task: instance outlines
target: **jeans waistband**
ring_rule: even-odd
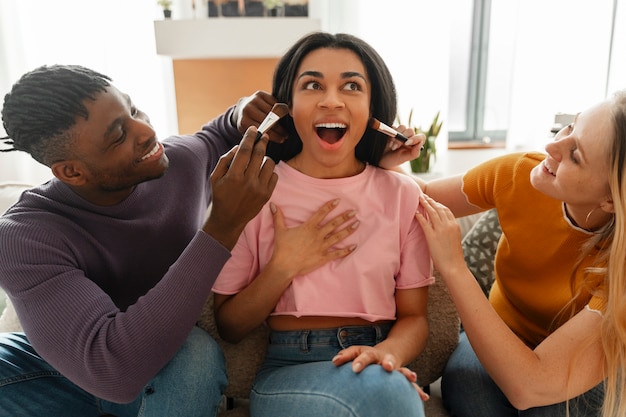
[[[362,345],[373,346],[385,340],[393,324],[390,323],[362,326],[345,326],[336,328],[286,331],[274,331],[270,332],[270,345],[277,345],[298,346],[303,350],[308,350],[312,347],[317,346],[335,346],[343,349],[353,345]]]

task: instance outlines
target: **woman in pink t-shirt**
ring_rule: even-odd
[[[285,143],[268,149],[268,155],[276,160],[279,180],[270,202],[246,227],[214,286],[216,322],[222,338],[235,343],[264,322],[271,328],[270,343],[264,366],[257,376],[250,398],[252,415],[291,416],[297,407],[299,416],[424,416],[421,394],[415,374],[403,366],[420,354],[428,337],[427,312],[428,286],[433,283],[430,255],[421,227],[415,218],[421,192],[412,178],[377,167],[387,144],[386,136],[368,127],[371,116],[390,125],[396,116],[396,94],[392,78],[383,60],[367,43],[350,35],[314,33],[299,40],[279,62],[274,76],[273,97],[289,105],[289,115],[280,122],[290,135]],[[402,127],[411,144],[425,139]],[[324,219],[332,209],[342,213],[328,221]]]

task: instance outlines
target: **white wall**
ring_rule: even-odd
[[[518,17],[519,21],[512,89],[512,99],[507,147],[512,150],[519,149],[542,149],[550,138],[548,131],[553,122],[555,112],[577,113],[605,99],[609,58],[613,0],[582,1],[578,0],[522,0],[520,4]],[[618,53],[616,59],[622,59],[623,53]]]

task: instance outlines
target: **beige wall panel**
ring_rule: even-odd
[[[263,90],[271,92],[272,76],[279,58],[264,58],[260,59],[173,59],[174,78],[179,130],[180,134],[193,133],[209,120],[222,113],[231,105],[235,104],[240,97],[247,96],[258,90]]]

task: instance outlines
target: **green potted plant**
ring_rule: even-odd
[[[157,0],[157,4],[162,7],[163,11],[164,18],[168,19],[171,18],[172,13],[171,8],[173,1],[171,0]]]
[[[284,0],[263,0],[263,4],[266,10],[267,16],[277,16],[278,14],[278,8],[283,7],[284,3]]]
[[[439,120],[440,116],[440,112],[437,112],[428,129],[425,130],[420,127],[413,127],[415,134],[422,133],[426,136],[426,140],[420,153],[420,156],[410,161],[411,171],[415,173],[425,173],[430,171],[431,167],[431,160],[436,160],[436,143],[435,141],[444,122]],[[412,121],[413,109],[410,110],[408,121],[408,126],[412,126]],[[398,121],[400,125],[399,118]]]

